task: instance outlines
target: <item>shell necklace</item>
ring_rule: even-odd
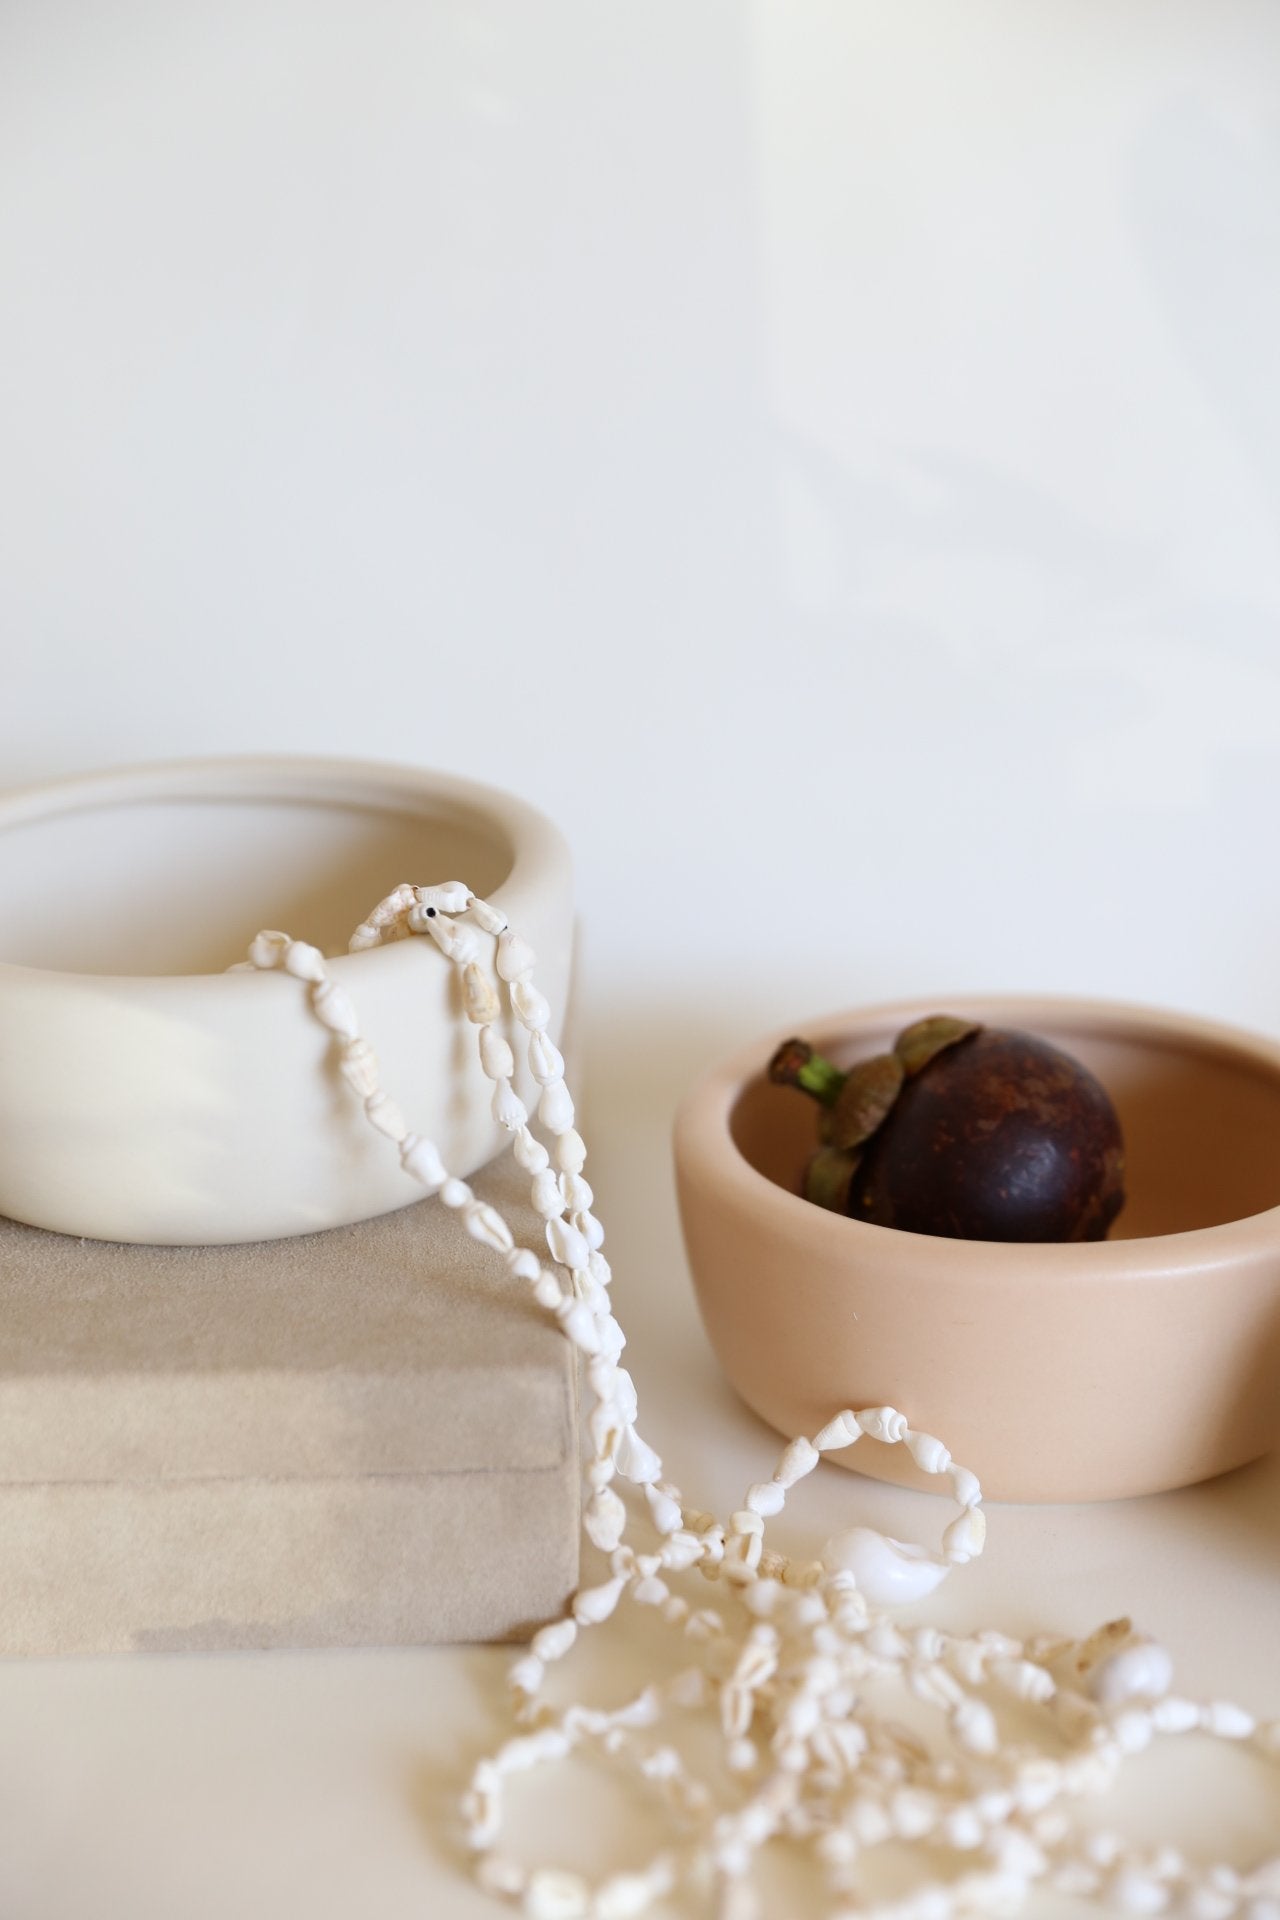
[[[450,1209],[550,1316],[582,1357],[588,1391],[585,1535],[607,1558],[608,1577],[578,1589],[563,1617],[543,1627],[509,1670],[515,1731],[473,1770],[462,1813],[479,1883],[533,1920],[633,1920],[675,1891],[694,1890],[718,1920],[753,1920],[762,1910],[753,1874],[757,1854],[776,1838],[807,1845],[821,1870],[833,1920],[944,1920],[1013,1909],[1035,1888],[1088,1897],[1128,1915],[1175,1913],[1193,1920],[1280,1920],[1280,1854],[1247,1870],[1190,1863],[1174,1845],[1145,1850],[1073,1817],[1077,1806],[1108,1791],[1124,1763],[1159,1736],[1200,1731],[1280,1760],[1280,1721],[1261,1723],[1237,1704],[1180,1698],[1167,1652],[1121,1619],[1081,1641],[1042,1638],[1025,1643],[993,1630],[963,1636],[893,1621],[893,1607],[919,1600],[983,1549],[986,1525],[977,1478],[894,1407],[839,1411],[815,1436],[794,1438],[726,1521],[688,1507],[640,1430],[636,1386],[619,1361],[626,1340],[609,1303],[611,1277],[562,1056],[548,1035],[552,1009],[533,981],[535,954],[500,912],[461,883],[394,889],[354,932],[351,951],[425,933],[457,971],[497,1123],[507,1131],[545,1229],[545,1248],[519,1247],[504,1217],[447,1170],[435,1145],[413,1132],[386,1091],[351,1002],[316,947],[272,930],[257,934],[242,970],[281,970],[299,980],[371,1125],[398,1150],[403,1170]],[[595,1885],[569,1866],[523,1864],[497,1851],[508,1781],[587,1749],[629,1772],[668,1809],[672,1841],[645,1864],[616,1871]],[[765,1525],[822,1455],[869,1439],[906,1447],[921,1469],[948,1479],[959,1509],[934,1553],[860,1526],[835,1535],[814,1562],[795,1561],[765,1546]],[[652,1610],[687,1647],[687,1664],[618,1707],[552,1707],[541,1698],[547,1670],[622,1606]],[[881,1901],[867,1896],[862,1871],[888,1842],[918,1855],[921,1873],[910,1893]],[[550,1145],[536,1137],[517,1091],[500,982],[539,1092],[536,1118]],[[677,1729],[702,1720],[718,1737],[721,1766],[707,1779],[681,1754]],[[932,1737],[907,1730],[877,1704],[892,1689],[933,1711]],[[1001,1721],[1017,1702],[1017,1736]],[[629,1507],[617,1483],[637,1490]]]

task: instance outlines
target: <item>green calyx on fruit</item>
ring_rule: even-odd
[[[775,1084],[793,1085],[814,1096],[824,1109],[819,1128],[825,1145],[850,1153],[862,1147],[882,1125],[894,1107],[906,1079],[920,1073],[938,1053],[978,1030],[977,1025],[948,1015],[929,1016],[901,1032],[891,1052],[872,1057],[845,1071],[834,1066],[800,1038],[789,1039],[777,1050],[769,1065],[769,1079]],[[832,1191],[829,1175],[825,1171],[820,1178],[824,1191]]]
[[[907,1077],[914,1078],[940,1053],[980,1030],[980,1024],[949,1015],[930,1015],[912,1024],[898,1035],[894,1043],[894,1052]]]
[[[860,1156],[856,1153],[830,1146],[822,1146],[812,1155],[805,1169],[804,1197],[816,1204],[839,1213],[848,1213],[851,1196],[851,1184],[857,1169]]]
[[[1123,1204],[1124,1153],[1118,1120],[1106,1092],[1077,1060],[1032,1035],[982,1026],[955,1016],[934,1014],[905,1028],[889,1051],[845,1071],[830,1064],[802,1040],[787,1041],[770,1062],[769,1079],[803,1089],[820,1104],[820,1147],[807,1166],[803,1192],[814,1203],[878,1225],[955,1238],[1035,1242],[1102,1239]]]

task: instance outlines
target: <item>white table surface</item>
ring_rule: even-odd
[[[1271,0],[677,0],[603,6],[596,0],[125,0],[100,8],[8,0],[0,15],[0,763],[10,781],[147,758],[260,749],[398,757],[505,784],[547,808],[573,843],[586,928],[595,1183],[649,1424],[690,1497],[727,1507],[772,1459],[776,1442],[728,1393],[699,1333],[679,1248],[666,1145],[674,1101],[696,1071],[752,1034],[858,1001],[1008,988],[1145,1000],[1280,1032],[1275,828],[1280,751],[1277,125],[1280,13]],[[393,1920],[484,1911],[458,1876],[449,1812],[469,1760],[497,1736],[503,1654],[457,1651],[13,1664],[0,1667],[0,1920]],[[1080,1631],[1126,1609],[1175,1649],[1181,1685],[1280,1713],[1280,1463],[1189,1492],[1102,1510],[993,1510],[986,1557],[938,1598],[948,1618]],[[1231,1755],[1186,1746],[1135,1768],[1134,1829],[1172,1828],[1187,1850],[1255,1850],[1280,1831],[1278,1783]],[[907,1534],[934,1529],[943,1509],[824,1466],[784,1524],[795,1541],[861,1513]],[[607,1837],[577,1797],[540,1810],[546,1837],[591,1864]]]
[[[347,1920],[429,1915],[469,1920],[499,1910],[465,1880],[454,1808],[469,1763],[502,1736],[506,1652],[458,1649],[0,1663],[0,1913],[8,1920],[227,1920]],[[1025,1634],[1054,1628],[1077,1635],[1125,1611],[1174,1650],[1178,1689],[1280,1712],[1280,1454],[1210,1484],[1155,1498],[1090,1507],[992,1507],[984,1558],[948,1581],[920,1616]],[[649,1432],[690,1500],[726,1512],[776,1456],[777,1438],[738,1402],[722,1378],[699,1326],[680,1247],[668,1166],[669,1104],[685,1076],[686,1033],[635,1048],[597,1035],[591,1111],[594,1180],[609,1226],[617,1297]],[[1182,1740],[1148,1752],[1098,1816],[1148,1842],[1171,1838],[1192,1857],[1255,1860],[1280,1843],[1280,1772],[1209,1742]],[[597,1872],[651,1846],[656,1828],[624,1790],[579,1777],[569,1795],[550,1776],[513,1797],[514,1842]],[[950,1505],[823,1465],[775,1526],[780,1544],[799,1551],[859,1517],[908,1538],[934,1539]],[[606,1700],[640,1684],[647,1647],[612,1626],[584,1644],[581,1675]],[[1044,1897],[1027,1910],[1045,1916],[1079,1909]]]

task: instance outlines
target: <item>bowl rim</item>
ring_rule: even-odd
[[[79,811],[166,800],[349,802],[371,811],[412,813],[414,798],[439,810],[442,803],[459,820],[501,839],[510,853],[510,871],[488,898],[519,923],[542,874],[568,871],[569,847],[554,822],[532,805],[507,791],[440,770],[392,761],[303,754],[260,752],[148,761],[14,787],[0,793],[0,832]],[[0,981],[64,981],[75,986],[185,988],[199,980],[204,991],[243,993],[247,981],[260,976],[233,972],[187,973],[92,973],[69,968],[34,967],[0,957]],[[397,941],[359,952],[326,956],[331,974],[350,985],[353,969],[387,975],[406,967],[417,941]],[[258,929],[246,930],[246,943]]]
[[[1233,1220],[1172,1233],[1086,1243],[970,1241],[907,1233],[825,1211],[773,1181],[747,1161],[731,1131],[733,1111],[748,1086],[763,1078],[764,1064],[787,1038],[801,1030],[823,1048],[856,1038],[858,1031],[886,1024],[905,1025],[940,1009],[985,1019],[1032,1020],[1088,1023],[1096,1032],[1140,1032],[1179,1042],[1184,1049],[1223,1053],[1280,1084],[1280,1041],[1226,1023],[1147,1004],[1051,994],[949,993],[859,1006],[792,1023],[740,1047],[704,1074],[682,1098],[673,1126],[677,1173],[693,1171],[765,1230],[775,1232],[789,1221],[798,1246],[816,1243],[821,1258],[846,1259],[861,1235],[865,1255],[910,1240],[915,1264],[950,1267],[967,1281],[1005,1283],[1033,1250],[1036,1261],[1077,1267],[1086,1260],[1093,1276],[1113,1278],[1181,1274],[1274,1260],[1280,1248],[1280,1204]]]

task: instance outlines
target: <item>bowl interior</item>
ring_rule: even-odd
[[[76,973],[141,975],[218,973],[243,956],[249,940],[263,926],[284,928],[332,953],[344,953],[351,932],[377,900],[404,881],[425,885],[460,878],[481,893],[493,893],[513,869],[513,847],[500,825],[427,793],[380,798],[257,794],[249,790],[199,798],[155,795],[111,803],[59,806],[34,818],[0,823],[0,896],[5,903],[0,962]]]
[[[1280,1067],[1242,1043],[1159,1028],[1158,1020],[1121,1023],[1078,1016],[1053,1017],[1037,1010],[1035,1018],[983,1016],[995,1023],[1032,1030],[1080,1059],[1101,1081],[1117,1107],[1126,1143],[1126,1205],[1109,1236],[1113,1240],[1142,1238],[1221,1225],[1280,1205]],[[814,1143],[814,1108],[803,1095],[767,1084],[762,1074],[746,1083],[732,1110],[729,1129],[739,1150],[756,1170],[793,1193],[798,1191],[804,1162]],[[818,1034],[817,1045],[841,1066],[886,1048],[901,1022],[865,1028],[854,1037]]]

